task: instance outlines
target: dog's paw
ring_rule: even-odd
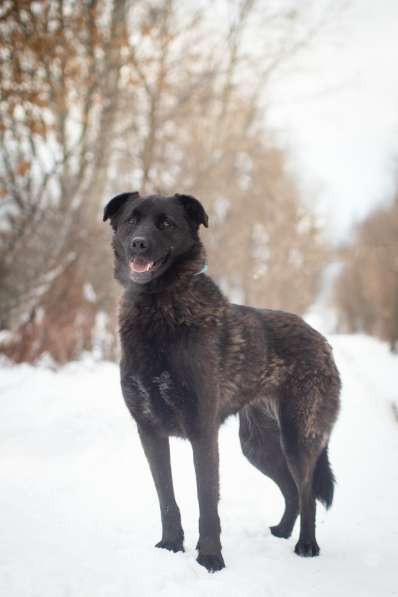
[[[289,538],[291,535],[291,529],[287,529],[287,528],[279,524],[274,526],[269,527],[271,532],[275,537],[282,538]]]
[[[311,557],[318,556],[320,552],[320,549],[316,541],[304,542],[306,541],[299,540],[294,549],[295,553],[300,556],[305,557]]]
[[[154,546],[157,548],[165,549],[169,551],[171,551],[175,553],[180,552],[184,552],[183,542],[180,540],[171,541],[165,540],[161,540]]]
[[[215,555],[203,555],[199,553],[197,558],[197,562],[202,566],[206,568],[209,573],[213,573],[221,570],[226,567],[223,558],[221,554]]]

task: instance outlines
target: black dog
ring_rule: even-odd
[[[229,415],[239,412],[242,450],[252,464],[277,483],[285,499],[285,511],[279,524],[270,529],[278,537],[290,537],[297,515],[301,515],[300,537],[294,551],[301,556],[315,556],[320,552],[315,537],[316,498],[329,507],[333,497],[334,480],[327,456],[328,440],[339,409],[340,380],[329,345],[323,337],[297,316],[279,311],[263,310],[230,304],[212,280],[205,273],[206,255],[198,236],[199,224],[208,225],[208,216],[198,199],[185,195],[140,197],[138,193],[125,193],[112,199],[105,208],[104,220],[110,219],[114,232],[115,276],[125,289],[120,311],[120,334],[122,347],[121,384],[126,403],[137,424],[144,451],[147,457],[159,498],[163,533],[158,546],[175,552],[183,550],[183,530],[173,488],[170,460],[169,435],[188,438],[192,445],[200,510],[198,552],[198,562],[212,572],[224,568],[220,541],[218,455],[218,428]]]

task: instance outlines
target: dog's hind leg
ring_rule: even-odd
[[[162,526],[162,540],[156,544],[156,547],[163,548],[173,552],[184,551],[183,543],[184,535],[181,523],[180,512],[175,498],[172,477],[170,458],[170,449],[168,437],[159,434],[150,430],[146,430],[141,425],[137,425],[140,437],[150,468],[157,492],[160,506]]]
[[[260,403],[244,407],[240,412],[240,423],[239,432],[242,450],[247,459],[259,470],[274,481],[278,486],[285,500],[285,509],[279,524],[269,528],[274,536],[286,538],[290,536],[299,512],[299,498],[296,484],[288,467],[280,442],[280,432],[276,420],[271,417],[263,406]]]
[[[281,424],[282,445],[289,468],[298,488],[300,508],[300,535],[294,551],[299,555],[308,557],[317,556],[320,550],[315,537],[316,515],[316,498],[323,502],[327,507],[332,503],[334,478],[330,468],[327,456],[327,447],[325,443],[325,438],[320,435],[306,436],[301,426],[295,418],[282,417]]]
[[[286,439],[287,432],[284,429],[283,433],[284,437],[283,441],[284,449],[289,467],[294,478],[298,489],[300,506],[300,533],[299,540],[295,547],[295,551],[298,555],[305,556],[315,556],[319,554],[319,547],[316,541],[315,532],[316,505],[315,496],[313,492],[313,477],[316,463],[320,450],[316,450],[315,446],[307,448],[298,442],[291,441],[291,438]]]

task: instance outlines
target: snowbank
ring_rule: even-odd
[[[363,336],[335,336],[330,338],[344,382],[343,407],[331,444],[331,459],[338,482],[334,506],[328,514],[318,507],[318,537],[321,548],[320,558],[300,559],[293,552],[298,526],[290,540],[275,539],[268,531],[268,526],[277,522],[282,510],[282,500],[274,484],[252,468],[239,451],[236,420],[229,421],[221,432],[221,512],[226,570],[211,576],[195,562],[198,514],[191,453],[188,443],[173,440],[172,453],[176,492],[181,508],[186,537],[184,554],[172,554],[152,547],[160,536],[160,523],[155,493],[134,425],[120,396],[118,368],[110,363],[75,363],[58,372],[24,365],[0,368],[1,417],[0,422],[0,514],[0,594],[9,597],[169,597],[177,595],[225,597],[266,595],[278,597],[387,596],[397,595],[398,518],[395,511],[398,500],[398,424],[392,413],[392,401],[398,402],[398,358],[390,355],[384,344]]]

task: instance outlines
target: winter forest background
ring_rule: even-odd
[[[305,188],[291,164],[289,145],[267,117],[272,107],[272,90],[279,77],[300,77],[300,57],[315,53],[321,44],[333,51],[344,43],[348,33],[341,22],[350,6],[345,2],[260,2],[253,0],[222,2],[98,0],[7,0],[0,6],[0,173],[0,351],[16,362],[36,362],[45,355],[58,365],[78,358],[87,351],[93,352],[97,358],[114,359],[118,356],[115,316],[119,290],[113,280],[109,229],[100,222],[103,205],[111,196],[126,190],[193,194],[202,200],[210,215],[210,230],[202,234],[209,253],[210,272],[232,299],[253,305],[284,309],[304,315],[327,287],[328,306],[334,308],[334,329],[341,332],[366,332],[387,341],[394,351],[398,340],[398,195],[390,188],[363,220],[337,241],[330,233],[328,218],[319,213],[320,191],[314,186]],[[352,84],[337,73],[337,87],[320,84],[319,93],[333,97]]]
[[[0,594],[9,597],[205,597],[308,597],[397,597],[398,481],[398,2],[392,0],[2,0],[0,8]],[[327,335],[343,380],[342,407],[328,450],[337,481],[334,504],[327,514],[318,506],[317,531],[322,557],[301,559],[292,552],[298,535],[297,525],[290,540],[275,539],[268,530],[282,515],[282,499],[275,484],[258,473],[241,455],[236,418],[231,417],[220,431],[220,509],[225,570],[213,576],[195,562],[198,512],[190,442],[171,440],[174,483],[185,530],[185,554],[172,554],[152,548],[159,539],[160,523],[155,491],[134,424],[126,410],[120,391],[116,313],[120,290],[113,278],[110,225],[102,223],[103,206],[112,196],[125,191],[190,193],[202,200],[210,216],[210,227],[201,233],[208,252],[210,274],[234,302],[293,311]]]

